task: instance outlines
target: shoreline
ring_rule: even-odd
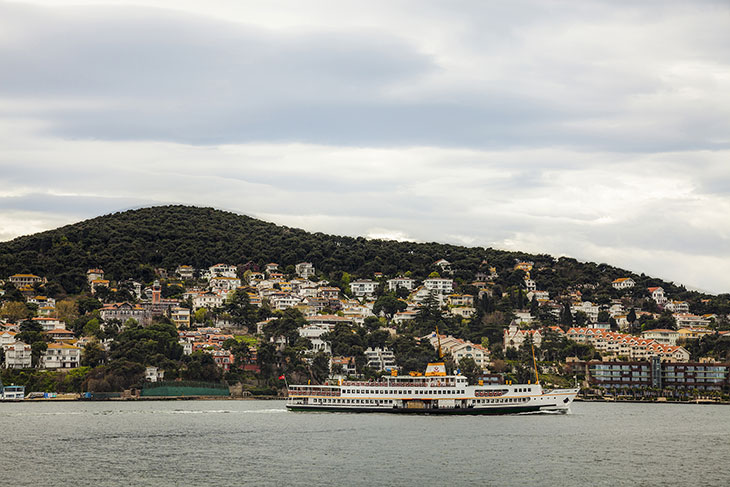
[[[588,398],[577,396],[574,401],[577,402],[592,402],[615,403],[633,403],[656,404],[687,404],[710,405],[730,405],[730,401],[712,400],[707,400],[703,399],[695,400],[675,401],[671,400],[658,400],[622,399],[610,398],[612,399],[602,398]]]
[[[285,400],[285,397],[273,396],[239,397],[209,396],[172,396],[170,397],[160,396],[158,397],[136,397],[94,398],[72,397],[40,398],[24,399],[19,400],[15,399],[0,399],[0,403],[35,403],[58,402],[130,402],[139,401],[208,401],[212,400],[229,401],[262,401]],[[588,398],[577,396],[575,402],[629,403],[658,404],[697,405],[730,405],[730,401],[696,400],[679,401],[663,400],[616,399],[596,398]]]

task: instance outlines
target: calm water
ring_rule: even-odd
[[[285,411],[283,401],[188,401],[184,402],[129,402],[0,404],[0,485],[181,485],[204,484],[235,485],[521,485],[564,486],[679,485],[730,486],[730,406],[575,403],[569,415],[540,414],[492,417],[430,417],[375,414],[295,413]]]

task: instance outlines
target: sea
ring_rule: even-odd
[[[730,405],[707,405],[574,402],[569,414],[531,414],[500,416],[425,416],[285,411],[284,401],[221,401],[38,402],[0,403],[0,485],[101,486],[255,485],[260,486],[440,486],[444,485],[517,486],[730,486]]]

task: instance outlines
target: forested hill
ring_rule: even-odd
[[[274,261],[283,268],[304,261],[313,263],[317,271],[336,281],[346,272],[354,277],[372,278],[374,271],[390,276],[410,271],[415,279],[422,279],[435,270],[433,263],[442,258],[451,262],[456,282],[471,282],[479,272],[495,266],[499,274],[498,286],[520,285],[523,278],[522,271],[514,271],[516,260],[531,260],[535,265],[532,275],[540,289],[548,290],[554,296],[572,286],[596,284],[603,288],[617,277],[633,277],[637,282],[637,288],[652,285],[662,286],[673,298],[698,299],[701,295],[663,281],[636,274],[604,264],[582,263],[572,259],[455,245],[388,241],[327,235],[281,226],[221,210],[183,206],[160,206],[110,214],[52,230],[0,243],[0,279],[16,273],[32,273],[46,277],[62,287],[61,292],[76,293],[82,290],[86,282],[86,269],[102,267],[110,280],[133,278],[148,282],[155,267],[173,270],[179,265],[188,264],[200,269],[218,263],[262,265]]]

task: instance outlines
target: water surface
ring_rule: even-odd
[[[282,401],[148,401],[142,402],[57,402],[0,404],[0,463],[4,479],[13,479],[12,485],[189,485],[193,484],[250,485],[513,485],[574,486],[683,485],[730,486],[730,406],[604,403],[574,403],[570,414],[534,414],[511,416],[419,416],[309,412],[287,412]]]

